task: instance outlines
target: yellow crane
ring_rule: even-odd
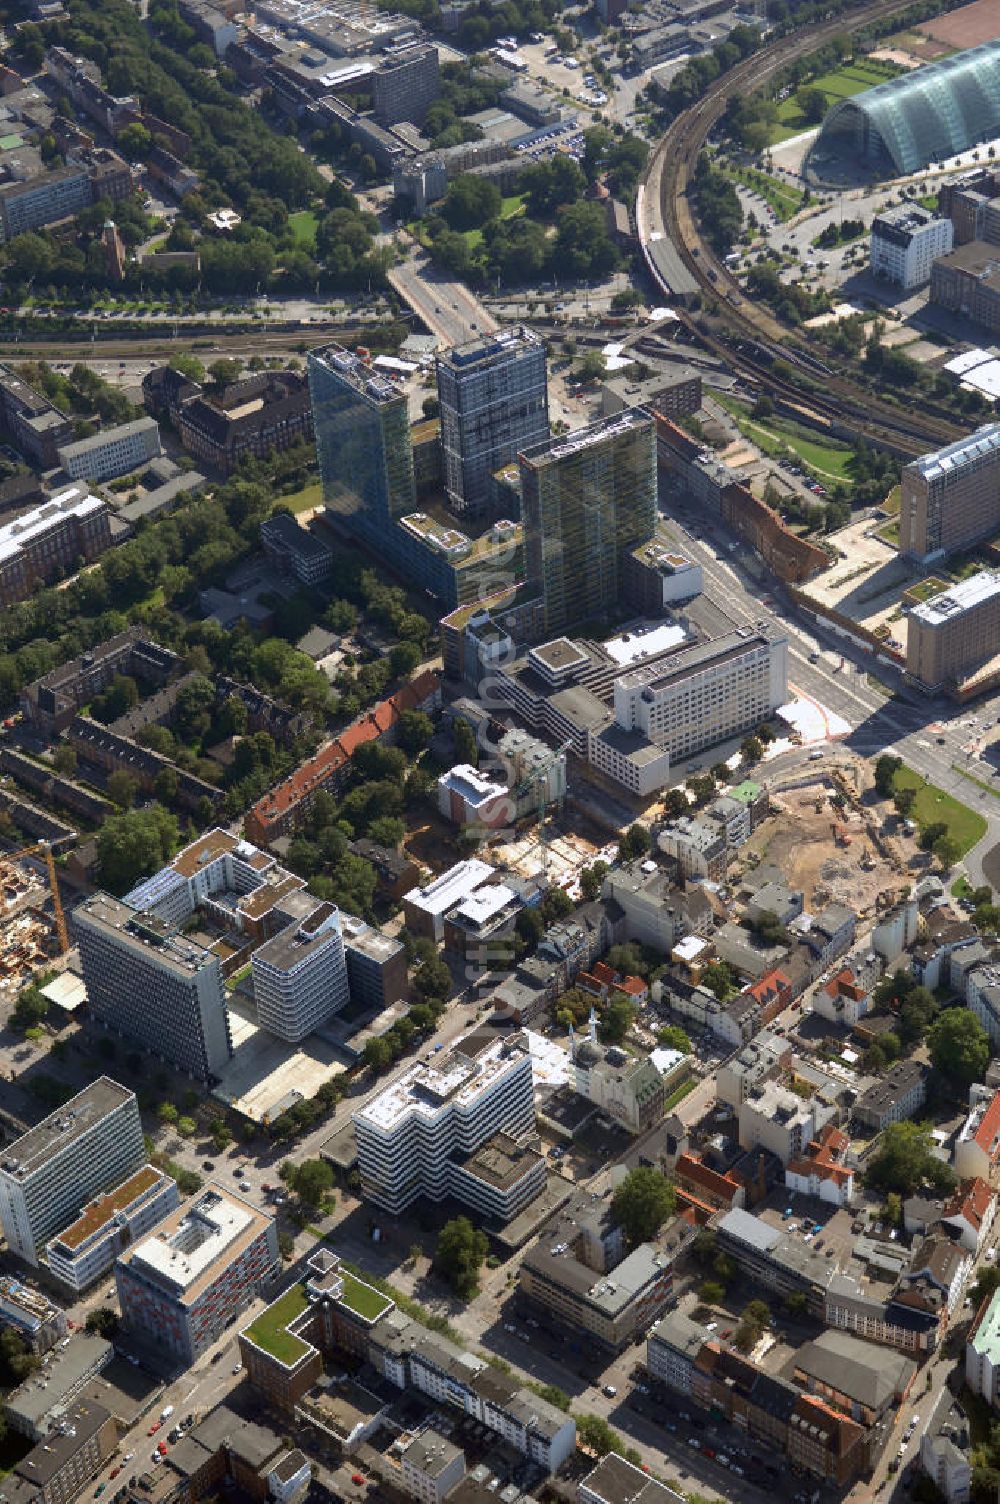
[[[41,855],[45,861],[52,900],[56,931],[60,955],[64,954],[70,947],[67,927],[59,891],[57,875],[51,844],[45,841],[41,841],[18,851],[12,854],[11,860],[18,860],[35,855]]]

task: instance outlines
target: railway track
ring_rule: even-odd
[[[737,64],[709,87],[699,101],[675,120],[650,156],[636,209],[639,237],[650,273],[668,298],[683,298],[699,292],[717,303],[718,335],[681,306],[677,314],[707,347],[775,397],[809,407],[825,422],[844,428],[905,457],[952,442],[968,430],[948,417],[932,411],[908,411],[873,394],[857,381],[796,345],[793,331],[766,308],[752,302],[703,238],[692,209],[691,184],[699,155],[732,96],[761,88],[782,68],[816,50],[849,27],[853,30],[906,9],[900,0],[877,0],[847,15],[824,23],[805,34],[786,37]],[[811,381],[808,390],[772,367],[779,358]]]

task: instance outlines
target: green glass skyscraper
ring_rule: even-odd
[[[333,344],[310,352],[308,359],[308,375],[314,419],[315,440],[326,509],[352,530],[395,557],[398,548],[395,523],[416,509],[416,497],[411,434],[406,396],[351,352]]]
[[[621,597],[625,555],[654,536],[657,511],[657,464],[654,420],[642,410],[631,410],[527,449],[520,454],[526,568],[529,591],[543,598],[547,633],[572,630],[588,620],[609,615],[617,608]]]

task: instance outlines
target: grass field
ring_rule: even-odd
[[[501,221],[516,217],[524,212],[525,195],[521,194],[503,196],[500,217]],[[461,232],[471,250],[477,250],[482,241],[483,235],[481,227]]]
[[[302,210],[289,216],[289,225],[292,230],[298,245],[304,249],[311,251],[315,250],[318,221],[316,214],[309,210]]]
[[[795,425],[776,418],[763,423],[751,418],[745,404],[721,394],[716,394],[716,398],[734,417],[741,432],[772,458],[790,450],[822,480],[853,485],[850,466],[853,456],[849,447],[835,443],[824,443],[807,435]]]
[[[828,108],[841,99],[849,98],[890,78],[900,71],[885,63],[875,64],[860,60],[853,60],[837,70],[806,81],[804,86],[818,89],[826,96]],[[778,104],[778,120],[771,133],[770,144],[774,145],[812,128],[799,109],[793,94]]]
[[[988,825],[983,816],[931,784],[926,783],[920,775],[905,766],[896,771],[894,789],[912,788],[917,792],[912,814],[921,830],[933,823],[943,822],[960,849],[960,854],[964,855],[985,835]]]
[[[311,483],[298,492],[276,498],[280,502],[289,507],[296,513],[313,509],[321,505],[323,501],[322,486],[320,480]]]

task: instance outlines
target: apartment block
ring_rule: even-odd
[[[182,661],[177,654],[150,639],[141,627],[135,626],[89,649],[79,657],[68,661],[22,689],[20,699],[20,711],[36,730],[50,739],[67,728],[82,707],[105,690],[117,674],[127,675],[161,688],[174,673],[182,669]]]
[[[926,1100],[926,1068],[916,1061],[901,1061],[892,1066],[883,1078],[875,1083],[855,1102],[852,1112],[855,1121],[874,1132],[880,1132],[891,1124],[913,1117]]]
[[[445,351],[436,358],[445,485],[451,506],[459,513],[480,514],[490,507],[493,474],[515,460],[520,451],[547,440],[549,433],[545,342],[525,326],[513,326]]]
[[[93,201],[90,179],[86,166],[80,163],[71,163],[23,180],[0,184],[0,228],[3,240],[9,240],[16,236],[77,215]]]
[[[972,434],[903,466],[901,475],[900,552],[923,561],[941,558],[995,535],[1000,524],[1000,422],[981,427]]]
[[[873,218],[870,237],[870,263],[873,274],[907,290],[929,284],[933,262],[953,251],[954,229],[950,219],[937,216],[928,211],[906,205],[884,211]]]
[[[70,1504],[114,1453],[118,1438],[117,1423],[106,1408],[90,1400],[75,1403],[53,1430],[16,1464],[13,1477],[5,1481],[4,1492],[18,1499],[11,1484],[22,1479],[27,1488],[38,1491],[32,1496],[43,1504]]]
[[[455,1178],[456,1162],[476,1151],[501,1131],[518,1140],[534,1127],[531,1056],[521,1034],[502,1037],[473,1033],[458,1040],[448,1051],[412,1066],[352,1115],[357,1141],[358,1162],[365,1198],[396,1216],[422,1195],[439,1201],[449,1194],[476,1194],[467,1174]]]
[[[268,561],[286,578],[294,578],[307,587],[318,585],[329,575],[333,562],[333,552],[318,534],[286,513],[276,513],[261,524],[261,543]]]
[[[218,1338],[278,1270],[279,1259],[275,1221],[226,1188],[212,1184],[162,1222],[151,1235],[126,1249],[115,1264],[115,1278],[124,1324],[136,1337],[190,1365]]]
[[[95,562],[111,545],[110,512],[104,501],[74,487],[57,495],[41,506],[0,528],[0,605],[12,605],[28,597],[41,587],[51,585],[84,564]]]
[[[300,1041],[345,1006],[348,1000],[348,978],[339,912],[333,904],[311,904],[310,911],[299,923],[293,923],[255,950],[252,957],[254,996],[261,1026],[279,1037],[294,1043]]]
[[[40,1354],[47,1352],[65,1337],[67,1332],[67,1319],[64,1311],[42,1292],[24,1284],[11,1275],[0,1276],[0,1328],[13,1328],[33,1353]]]
[[[136,1096],[104,1075],[9,1146],[0,1157],[0,1219],[9,1250],[36,1266],[43,1246],[94,1195],[111,1189],[144,1164],[146,1156]]]
[[[654,419],[639,410],[631,410],[554,439],[523,447],[519,455],[528,591],[543,600],[546,631],[574,629],[587,621],[614,614],[624,596],[625,557],[655,534],[657,510],[657,467]]]
[[[823,1103],[818,1096],[807,1102],[775,1081],[767,1081],[754,1089],[738,1108],[739,1142],[742,1148],[764,1148],[775,1154],[786,1168],[791,1160],[799,1160],[822,1129],[836,1114],[836,1107]]]
[[[388,127],[404,122],[421,125],[430,106],[440,95],[441,90],[438,52],[436,47],[428,43],[417,42],[391,49],[380,58],[371,76],[373,114],[379,126]]]
[[[415,1435],[399,1455],[402,1483],[406,1493],[420,1504],[442,1504],[445,1496],[464,1479],[466,1469],[464,1452],[432,1428]]]
[[[946,1387],[941,1394],[920,1437],[920,1460],[922,1468],[934,1483],[947,1504],[968,1504],[971,1494],[972,1467],[971,1462],[971,1434],[968,1417]]]
[[[183,933],[177,926],[100,892],[79,904],[73,915],[91,1014],[98,1021],[199,1081],[213,1082],[229,1061],[232,1049],[220,958]]]
[[[990,1183],[1000,1162],[1000,1092],[994,1093],[988,1091],[978,1096],[956,1138],[954,1148],[954,1166],[960,1179],[978,1178]]]
[[[146,1165],[117,1186],[87,1204],[77,1218],[47,1243],[45,1252],[47,1265],[52,1275],[78,1294],[109,1272],[122,1249],[148,1232],[179,1205],[180,1199],[176,1180],[150,1165]]]
[[[963,580],[915,607],[908,617],[906,675],[930,692],[947,689],[955,691],[973,687],[977,678],[987,679],[1000,670],[1000,571],[985,570]]]
[[[100,431],[95,435],[60,447],[57,452],[60,464],[71,479],[100,483],[129,473],[138,469],[160,454],[161,450],[158,424],[151,417],[144,417]]]
[[[53,468],[57,463],[57,447],[69,441],[73,438],[73,424],[48,399],[6,368],[0,366],[0,420],[7,433],[26,458],[43,470]]]

